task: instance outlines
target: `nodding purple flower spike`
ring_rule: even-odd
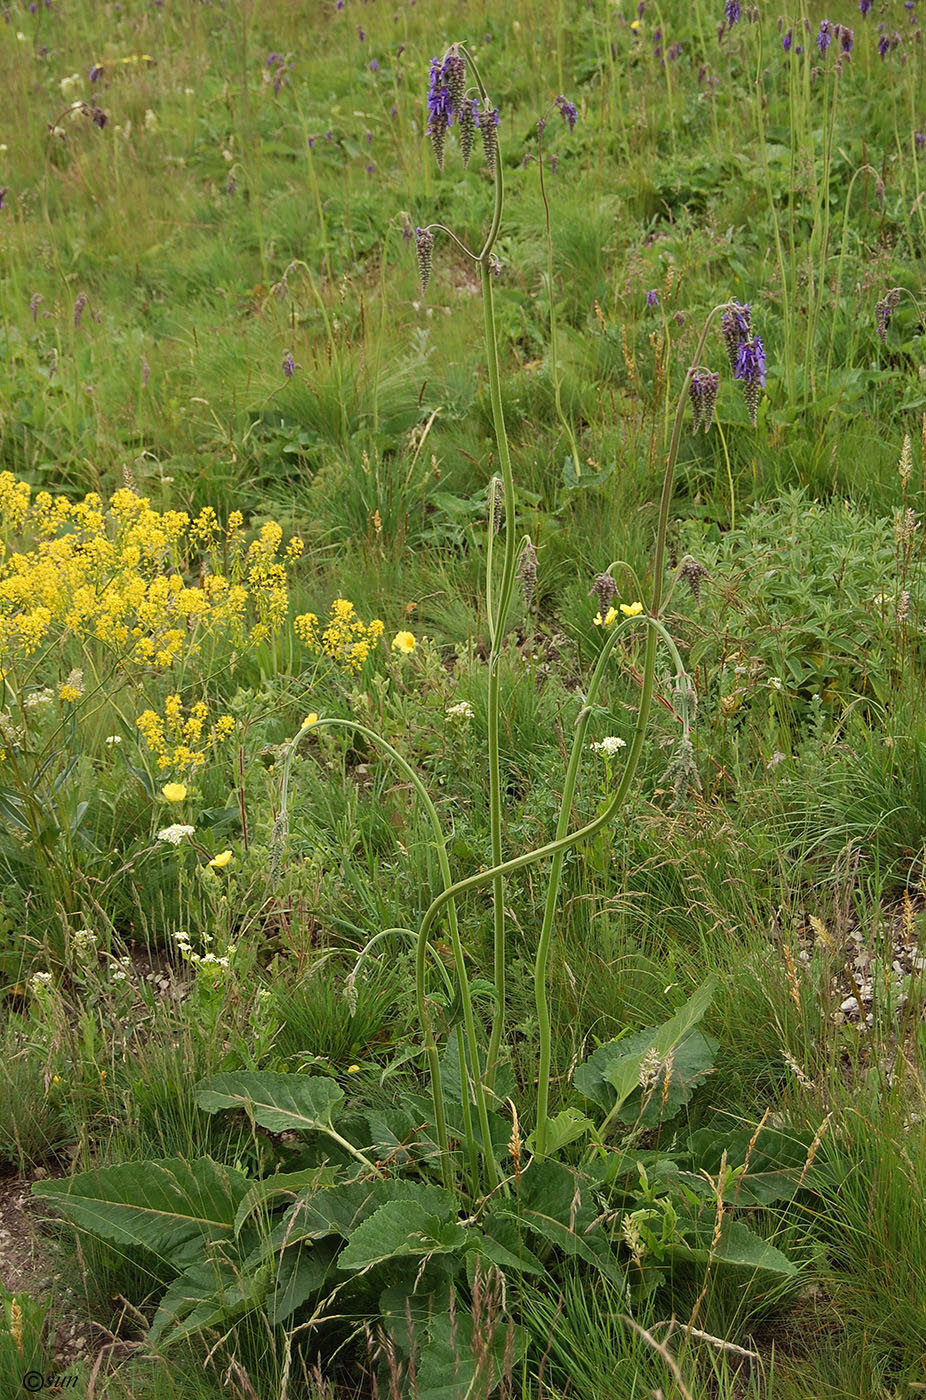
[[[370,62],[368,66],[370,71],[374,73],[379,73],[380,69],[379,61],[374,58]]]
[[[825,19],[820,24],[817,39],[817,46],[820,53],[825,54],[830,45],[832,38],[832,25],[829,20]]]
[[[0,188],[0,210],[2,210],[4,200],[8,192],[8,187],[4,186]]]
[[[88,77],[91,84],[95,83],[102,78],[104,71],[104,65],[99,63],[94,63],[89,71]]]
[[[91,120],[102,130],[108,124],[108,115],[99,107],[95,104],[91,111]]]
[[[365,42],[366,36],[365,31],[362,26],[357,26],[358,38],[361,43]]]
[[[883,59],[886,57],[890,49],[890,41],[886,35],[881,37],[878,43],[878,50],[879,56]]]
[[[44,302],[44,298],[41,293],[35,292],[30,299],[29,307],[34,323],[37,323],[39,306]]]
[[[479,128],[481,133],[486,164],[490,174],[494,177],[498,150],[498,132],[499,119],[498,108],[480,112],[479,119]]]
[[[283,357],[281,366],[284,377],[291,378],[295,376],[296,365],[291,351],[287,351]]]
[[[854,31],[846,26],[839,26],[839,34],[842,54],[849,56],[852,52],[854,39]]]
[[[883,343],[886,343],[886,331],[893,314],[901,299],[901,293],[899,289],[893,287],[876,305],[876,331]]]
[[[916,132],[914,138],[915,146],[920,149],[926,147],[926,132]]]
[[[760,387],[764,387],[766,362],[763,341],[757,335],[743,341],[740,347],[734,377],[743,382],[744,398],[753,426],[757,426],[757,419]]]
[[[575,128],[578,118],[577,110],[574,104],[567,100],[566,96],[560,95],[555,98],[554,105],[560,113],[563,119],[568,125],[571,131]]]
[[[88,303],[88,297],[84,292],[80,292],[75,301],[73,313],[73,321],[75,328],[80,328],[83,313]]]
[[[479,123],[479,104],[477,98],[464,98],[459,116],[459,133],[461,154],[464,170],[468,166],[475,138],[475,133]]]
[[[793,31],[790,27],[784,35],[782,39],[782,48],[787,53],[791,51],[793,44]]]
[[[693,413],[693,432],[697,433],[701,426],[706,433],[711,425],[720,385],[720,375],[706,370],[696,370],[692,373],[689,383],[689,396]]]
[[[725,15],[727,24],[731,27],[739,21],[741,14],[741,7],[737,0],[726,0],[725,9]]]
[[[873,0],[859,0],[859,12],[866,17],[872,8]]]
[[[432,254],[434,239],[429,230],[417,226],[415,231],[416,243],[416,252],[420,282],[423,297],[426,293],[428,284],[430,279],[432,263]]]
[[[656,289],[650,289],[646,295],[646,301],[648,306],[654,308],[659,306],[659,297]]]
[[[751,334],[751,310],[749,305],[731,301],[721,316],[721,333],[727,355],[731,373],[736,377],[736,369],[741,347]]]

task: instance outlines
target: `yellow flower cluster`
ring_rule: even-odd
[[[125,488],[116,492],[107,505],[93,492],[77,503],[43,491],[32,498],[30,485],[5,472],[0,473],[0,666],[32,653],[44,644],[71,636],[122,651],[126,659],[150,667],[167,668],[197,652],[205,635],[229,635],[237,645],[257,644],[282,629],[288,613],[288,565],[302,553],[302,541],[294,537],[283,550],[283,529],[269,521],[249,546],[245,541],[240,511],[232,513],[224,530],[210,506],[191,518],[185,511],[155,511],[148,500]]]
[[[180,695],[168,695],[165,702],[163,716],[153,709],[146,709],[135,722],[149,751],[154,755],[159,769],[193,773],[204,765],[208,752],[229,737],[235,728],[235,719],[229,714],[221,715],[209,729],[209,708],[203,700],[195,702],[185,714]],[[164,792],[169,800],[174,800],[165,787]],[[181,786],[168,784],[167,788]]]
[[[377,618],[365,623],[356,616],[354,605],[346,599],[338,598],[333,601],[327,625],[321,631],[318,617],[311,612],[295,617],[293,626],[297,635],[310,651],[324,655],[349,670],[357,672],[361,669],[371,650],[383,634],[385,624]]]

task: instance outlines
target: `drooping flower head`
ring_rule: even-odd
[[[730,367],[731,374],[736,378],[736,368],[741,344],[751,335],[751,310],[749,305],[731,301],[721,316],[721,332]]]
[[[658,291],[655,289],[650,289],[646,295],[646,300],[648,307],[655,308],[659,306],[659,300]]]
[[[793,29],[789,28],[784,35],[782,39],[782,48],[787,54],[791,51],[793,44]]]
[[[760,394],[759,389],[765,386],[765,374],[766,362],[763,342],[759,336],[755,335],[741,343],[734,377],[742,381],[745,401],[753,426],[757,425],[757,417]]]
[[[560,113],[563,119],[568,125],[571,131],[575,128],[578,118],[577,110],[574,104],[568,101],[564,95],[558,95],[554,101],[554,105]]]
[[[426,293],[431,273],[434,238],[430,231],[424,228],[419,227],[415,229],[416,243],[416,251],[419,275],[423,296]]]
[[[725,9],[725,15],[727,24],[731,27],[739,21],[741,14],[741,7],[737,0],[726,0]]]
[[[859,12],[866,17],[872,8],[873,0],[859,0]]]
[[[817,46],[820,53],[825,54],[832,40],[832,24],[827,18],[821,21],[817,37]]]
[[[691,375],[688,392],[693,414],[693,430],[696,434],[703,425],[705,434],[711,426],[720,385],[720,375],[706,370],[696,369]]]
[[[876,305],[876,330],[883,343],[886,343],[886,332],[894,311],[899,303],[901,294],[899,289],[893,287]]]

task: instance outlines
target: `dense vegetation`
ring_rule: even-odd
[[[655,1393],[729,1400],[900,1399],[923,1387],[926,1346],[926,732],[922,515],[926,490],[926,66],[919,4],[849,2],[779,14],[731,3],[426,0],[13,1],[0,23],[0,338],[0,1166],[33,1187],[48,1281],[18,1269],[0,1292],[0,1397],[59,1375],[97,1396],[390,1397],[621,1400]],[[93,1347],[69,1352],[60,1323],[75,1312],[95,1325]]]

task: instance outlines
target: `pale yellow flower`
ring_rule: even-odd
[[[164,785],[161,790],[163,796],[168,802],[177,803],[184,801],[187,795],[187,787],[182,783],[171,782]]]
[[[319,716],[316,712],[310,712],[303,721],[301,727],[303,729],[311,728],[318,722]]]
[[[594,625],[599,626],[607,626],[611,625],[618,615],[615,608],[611,605],[603,619],[599,610],[594,619]]]
[[[230,849],[226,849],[218,854],[209,861],[209,866],[215,869],[223,869],[230,863],[233,857],[233,853]]]
[[[405,655],[411,654],[415,649],[417,643],[414,634],[405,630],[397,632],[391,643],[392,649],[400,652]]]
[[[620,604],[620,610],[623,615],[628,618],[640,615],[643,611],[643,604],[637,600],[629,604]]]

